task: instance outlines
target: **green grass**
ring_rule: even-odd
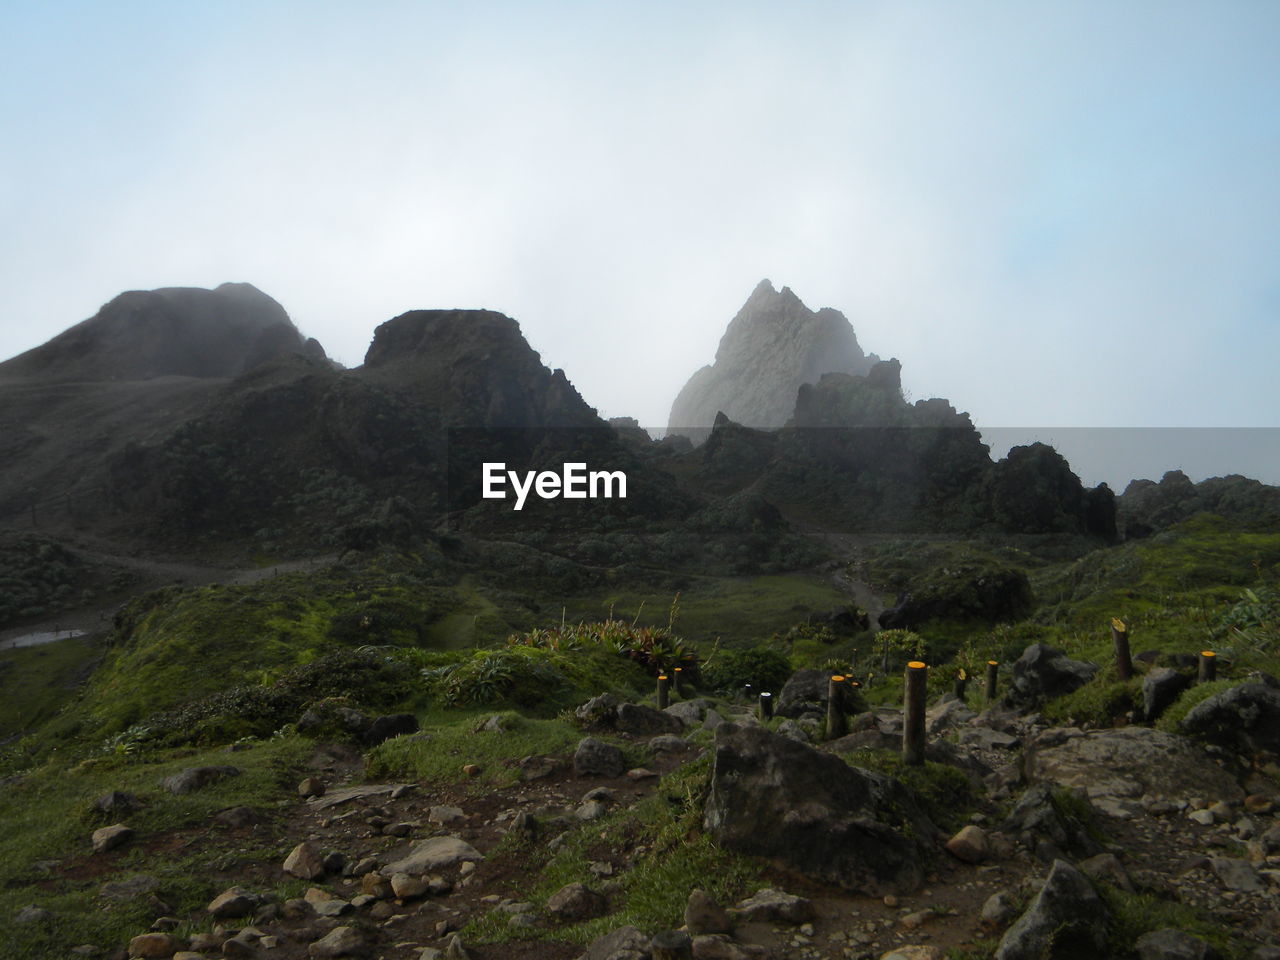
[[[709,643],[719,639],[731,646],[743,645],[781,633],[813,614],[822,614],[851,603],[850,595],[819,578],[798,573],[741,578],[693,578],[679,593],[675,631],[693,642]],[[569,598],[557,603],[549,600],[545,607],[559,612],[563,605],[567,621],[604,619],[612,610],[613,617],[647,626],[666,626],[669,620],[674,594],[646,590],[620,589]]]
[[[97,652],[90,641],[82,636],[39,645],[0,652],[0,738],[35,730],[48,721],[74,696],[84,672],[91,664]]]
[[[584,735],[583,731],[562,719],[534,719],[509,711],[499,712],[507,729],[499,731],[475,731],[477,726],[496,712],[490,711],[438,712],[427,719],[422,733],[388,741],[369,752],[366,762],[366,775],[375,779],[398,777],[444,783],[456,783],[469,779],[462,769],[467,764],[479,764],[482,772],[473,781],[478,791],[511,785],[519,779],[518,759],[535,755],[561,755],[572,752]]]
[[[213,812],[238,804],[255,808],[270,820],[280,799],[290,797],[312,747],[307,741],[291,738],[257,744],[244,751],[171,751],[142,758],[105,756],[73,764],[59,758],[25,774],[0,794],[0,886],[0,942],[6,943],[6,956],[38,958],[64,955],[70,947],[84,943],[113,949],[147,928],[155,913],[143,897],[137,903],[108,904],[97,896],[101,883],[145,872],[162,883],[158,892],[177,914],[199,910],[228,882],[216,876],[250,860],[275,861],[286,854],[274,829],[262,828],[245,841],[230,844],[210,822]],[[146,806],[120,818],[138,834],[114,859],[114,869],[105,875],[87,867],[96,861],[88,840],[93,830],[109,822],[91,810],[93,799],[113,789],[135,793]],[[234,764],[242,773],[181,797],[161,790],[160,780],[185,768],[206,764]],[[13,915],[28,904],[43,907],[56,915],[52,923],[14,924]],[[192,834],[179,846],[166,840],[177,830]],[[59,860],[52,872],[39,869],[39,862]]]
[[[1108,928],[1109,945],[1114,956],[1132,956],[1135,941],[1145,933],[1168,927],[1182,930],[1211,944],[1227,960],[1239,960],[1245,956],[1244,949],[1230,934],[1231,930],[1220,923],[1200,915],[1194,909],[1176,901],[1150,894],[1128,893],[1106,884],[1098,884],[1097,888],[1111,913]]]

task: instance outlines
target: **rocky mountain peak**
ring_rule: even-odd
[[[324,350],[314,341],[305,341],[280,303],[248,283],[225,283],[212,290],[201,288],[167,288],[122,293],[103,306],[95,315],[37,347],[0,365],[0,377],[65,381],[144,380],[173,375],[206,378],[231,378],[270,358],[292,352],[324,360]]]
[[[676,397],[669,420],[669,432],[703,438],[720,411],[736,423],[759,428],[782,427],[793,415],[798,388],[804,383],[815,383],[825,373],[866,374],[878,358],[863,353],[851,324],[839,311],[827,308],[812,312],[788,286],[777,291],[768,279],[762,280],[727,327],[718,347],[714,363],[696,372]]]

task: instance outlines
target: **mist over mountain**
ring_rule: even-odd
[[[779,428],[791,418],[800,385],[815,383],[825,373],[867,374],[879,358],[865,354],[848,319],[830,307],[811,312],[787,286],[777,292],[768,279],[762,280],[729,325],[720,342],[714,363],[695,372],[678,394],[671,409],[667,431],[703,442],[720,412],[746,427]]]

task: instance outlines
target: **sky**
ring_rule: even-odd
[[[661,427],[684,380],[713,358],[722,330],[761,279],[791,287],[809,307],[833,306],[849,317],[865,350],[902,360],[904,387],[913,398],[944,396],[982,425],[1047,435],[1089,427],[1280,428],[1280,68],[1280,4],[1269,0],[837,2],[453,3],[88,3],[7,1],[0,6],[0,359],[42,343],[125,290],[249,281],[281,302],[300,328],[346,365],[359,365],[376,325],[411,308],[486,307],[514,317],[547,366],[562,368],[593,407]]]

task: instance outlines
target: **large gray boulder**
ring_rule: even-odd
[[[994,960],[1078,960],[1082,958],[1107,956],[1107,907],[1086,877],[1064,860],[1057,860],[1053,864],[1043,886],[1024,913],[1004,935],[994,955]]]
[[[1042,644],[1033,644],[1027,648],[1013,665],[1011,687],[1007,699],[1014,704],[1029,706],[1070,693],[1089,682],[1099,669],[1097,664],[1069,659],[1064,652]]]
[[[1138,802],[1145,794],[1175,801],[1197,795],[1230,802],[1242,802],[1244,795],[1236,780],[1209,758],[1200,746],[1187,738],[1146,727],[1133,726],[1085,733],[1049,748],[1031,750],[1027,770],[1033,780],[1045,780],[1064,787],[1081,790],[1102,810],[1113,814],[1136,813]]]
[[[1249,681],[1209,697],[1191,709],[1182,722],[1182,730],[1217,743],[1254,753],[1261,752],[1280,753],[1280,691],[1270,677]]]
[[[641,736],[652,736],[664,734],[680,734],[684,728],[684,723],[678,716],[646,706],[629,703],[621,703],[616,710],[615,728],[620,732]]]
[[[872,895],[909,892],[920,886],[936,853],[938,832],[905,786],[889,777],[850,766],[837,757],[762,729],[726,723],[717,729],[711,789],[705,808],[704,825],[720,845],[739,852],[767,858],[813,879]]]

